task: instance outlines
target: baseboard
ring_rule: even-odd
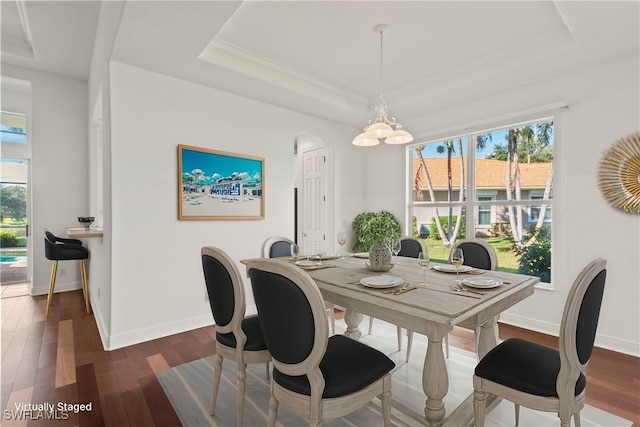
[[[105,345],[105,350],[109,351],[172,335],[212,325],[213,324],[211,315],[205,315],[181,321],[150,328],[142,329],[124,334],[118,335],[113,335],[103,338],[103,345]]]
[[[92,310],[94,317],[102,343],[103,349],[108,350],[110,349],[110,340],[108,336],[108,330],[107,326],[104,322],[104,318],[101,312]],[[93,304],[92,307],[93,309]]]
[[[56,282],[55,286],[54,293],[70,291],[78,290],[82,289],[81,283],[79,280],[74,282],[60,283]],[[31,291],[31,296],[42,295],[48,295],[49,289],[48,283],[46,286],[32,286]]]
[[[501,322],[514,326],[557,337],[559,332],[559,325],[530,318],[515,315],[507,313],[502,313],[500,317]],[[595,346],[601,348],[630,355],[636,357],[640,357],[640,344],[597,333],[595,340]]]

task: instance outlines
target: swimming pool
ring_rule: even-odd
[[[5,252],[6,253],[0,253],[0,263],[6,263],[22,261],[26,261],[26,253],[22,252],[9,253]]]

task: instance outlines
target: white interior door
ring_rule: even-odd
[[[327,203],[327,193],[326,148],[321,148],[304,152],[303,157],[302,232],[302,245],[301,252],[304,254],[312,254],[326,251]]]

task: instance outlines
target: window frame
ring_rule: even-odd
[[[2,110],[0,113],[1,118],[0,123],[0,143],[26,145],[28,141],[27,134],[27,114],[13,112]],[[4,139],[4,135],[13,135],[20,136],[20,138]],[[20,129],[22,132],[15,131]]]
[[[407,193],[406,216],[407,224],[412,224],[413,209],[424,207],[444,209],[450,206],[454,208],[453,215],[466,214],[465,238],[474,238],[479,217],[478,208],[482,207],[491,206],[492,222],[497,220],[497,208],[512,206],[523,209],[529,217],[531,207],[546,205],[551,214],[551,220],[544,219],[544,224],[553,224],[553,187],[549,198],[545,199],[541,197],[533,204],[528,195],[518,201],[514,200],[477,200],[477,194],[487,191],[475,189],[475,177],[476,153],[474,136],[512,128],[517,128],[549,121],[553,122],[553,169],[559,157],[558,147],[561,143],[561,109],[567,108],[567,104],[522,118],[513,118],[501,121],[491,125],[463,126],[464,132],[449,132],[426,138],[417,143],[413,143],[407,146]],[[450,140],[456,140],[461,138],[466,139],[465,153],[467,165],[467,172],[465,176],[464,201],[423,201],[414,199],[413,175],[413,153],[416,146],[435,144]],[[554,271],[552,266],[550,283],[541,282],[536,286],[548,290],[554,290],[553,281]],[[551,227],[552,238],[552,249],[555,241],[557,246],[558,239],[554,238],[554,227]],[[554,266],[553,249],[551,253],[551,265]],[[529,218],[524,224],[537,222]],[[554,173],[554,181],[558,174]],[[458,193],[454,190],[454,196]],[[544,194],[543,189],[540,194]]]

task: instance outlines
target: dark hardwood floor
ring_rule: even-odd
[[[94,317],[84,312],[81,291],[56,294],[48,318],[44,317],[46,297],[14,296],[11,292],[2,295],[2,390],[3,426],[23,425],[34,426],[179,426],[179,421],[155,376],[156,372],[207,356],[215,352],[215,327],[207,327],[108,352],[103,351]],[[635,427],[640,427],[640,359],[606,350],[596,349],[588,367],[587,403],[633,421]],[[39,419],[13,421],[5,410],[15,410],[15,403],[47,403],[91,404],[90,410],[70,412],[68,418],[54,421]],[[501,324],[500,339],[517,336],[551,346],[556,346],[556,338]],[[466,330],[456,328],[450,336],[450,344],[470,351],[474,349],[473,334]]]

